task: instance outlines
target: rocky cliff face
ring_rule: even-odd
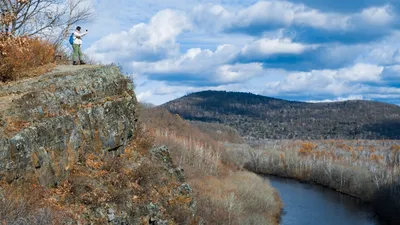
[[[13,224],[20,221],[28,221],[24,224],[170,224],[183,220],[181,224],[196,223],[195,211],[196,205],[190,186],[183,183],[185,179],[182,169],[175,167],[167,147],[153,147],[152,138],[138,131],[138,106],[131,81],[122,75],[117,67],[109,66],[60,66],[48,74],[0,86],[0,217],[6,224]],[[43,216],[43,212],[47,212],[48,216]]]
[[[37,176],[41,184],[47,186],[56,185],[66,178],[74,165],[82,163],[83,154],[90,152],[102,154],[120,154],[123,148],[133,136],[136,130],[137,120],[137,103],[131,81],[124,77],[116,67],[110,66],[96,66],[74,67],[62,66],[57,68],[52,72],[42,76],[0,86],[0,175],[9,182],[30,174]]]

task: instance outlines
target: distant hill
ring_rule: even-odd
[[[171,101],[161,106],[168,109],[172,113],[178,114],[186,120],[219,123],[233,127],[243,136],[247,138],[290,139],[330,139],[334,138],[349,139],[400,139],[400,106],[371,101],[349,101],[329,103],[309,103],[283,100],[249,93],[218,91],[203,91],[190,94],[181,98]]]

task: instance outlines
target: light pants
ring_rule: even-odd
[[[77,56],[79,60],[82,61],[83,61],[83,57],[81,49],[81,45],[75,44],[72,45],[73,49],[73,61],[77,61]]]

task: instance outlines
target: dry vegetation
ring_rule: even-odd
[[[5,183],[0,183],[1,190],[0,217],[3,224],[21,224],[25,225],[58,224],[68,221],[68,219],[71,214],[56,207],[58,206],[46,204],[44,197],[48,194],[46,190],[34,183],[30,183],[30,185],[22,186],[24,185],[16,186]]]
[[[80,157],[79,162],[70,166],[68,179],[54,187],[46,188],[39,185],[35,175],[27,175],[12,184],[0,183],[0,217],[3,224],[63,224],[67,223],[94,224],[110,224],[110,209],[113,209],[115,220],[111,223],[146,224],[154,217],[161,216],[172,224],[278,224],[282,205],[276,191],[262,178],[254,174],[228,167],[220,161],[225,149],[217,142],[207,135],[201,132],[182,119],[165,111],[149,110],[143,109],[141,113],[142,128],[137,131],[134,140],[127,146],[122,154],[118,156],[111,152],[107,154],[89,152]],[[183,168],[187,182],[191,187],[184,189],[180,176],[171,175],[171,169],[166,169],[165,158],[156,157],[149,149],[158,144],[168,144],[174,162]],[[154,210],[160,213],[154,215]],[[181,171],[178,166],[177,171]]]
[[[43,41],[37,38],[32,38],[23,36],[21,37],[15,37],[8,35],[0,34],[0,82],[12,81],[23,78],[42,74],[54,67],[54,57],[55,47],[51,44]]]
[[[281,207],[279,196],[269,183],[262,178],[252,173],[241,171],[243,172],[235,172],[228,176],[216,177],[218,176],[211,176],[204,179],[194,179],[190,181],[194,189],[198,191],[198,214],[205,218],[206,224],[278,224]]]
[[[68,178],[62,183],[52,188],[45,188],[38,184],[37,179],[33,178],[29,179],[25,178],[18,183],[9,184],[0,182],[0,218],[3,224],[110,224],[110,209],[114,210],[112,223],[121,224],[147,224],[153,218],[161,215],[164,219],[168,219],[169,224],[196,224],[197,219],[191,210],[193,198],[190,194],[182,193],[178,191],[181,186],[180,181],[167,170],[160,159],[153,160],[149,150],[153,145],[153,140],[147,133],[139,132],[134,141],[127,146],[123,154],[115,157],[112,153],[101,155],[94,153],[89,153],[84,156],[81,161],[72,167]]]
[[[167,110],[154,108],[152,109],[143,109],[140,114],[140,120],[142,121],[144,129],[148,130],[155,138],[155,144],[160,145],[165,144],[169,147],[177,165],[184,167],[188,179],[202,177],[210,175],[215,175],[226,172],[220,160],[222,150],[222,146],[210,137],[199,130],[194,128],[187,122],[180,118],[179,116],[170,114]]]
[[[393,212],[394,213],[400,211],[399,197],[400,190],[398,185],[400,181],[400,142],[384,140],[380,141],[364,140],[356,140],[350,141],[338,140],[316,141],[286,141],[270,140],[268,141],[261,141],[250,145],[239,145],[227,144],[228,152],[223,156],[226,160],[234,162],[238,165],[258,173],[269,174],[294,178],[304,181],[313,182],[332,188],[336,190],[374,203],[378,212],[382,210],[382,205],[391,205],[391,208],[385,208],[385,213]],[[395,217],[388,220],[394,221]],[[399,221],[397,217],[396,222]]]
[[[240,136],[238,131],[228,126],[222,125],[224,124],[214,123],[210,123],[198,121],[190,121],[190,124],[205,133],[212,137],[217,141],[219,142],[240,143],[244,143],[244,139]]]
[[[192,187],[195,193],[197,202],[197,213],[202,219],[204,224],[278,224],[280,214],[282,206],[277,192],[263,179],[251,173],[237,170],[222,163],[222,159],[225,149],[217,140],[226,137],[226,134],[222,134],[213,138],[194,127],[177,115],[170,114],[167,110],[158,108],[147,109],[143,108],[140,114],[140,120],[145,128],[154,135],[156,144],[167,144],[176,163],[184,169],[187,181]]]

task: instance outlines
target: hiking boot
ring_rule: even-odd
[[[75,61],[73,61],[73,65],[77,65],[77,62]]]
[[[83,60],[82,62],[81,60],[80,65],[85,65],[86,64]]]

